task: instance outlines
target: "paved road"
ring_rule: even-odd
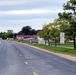
[[[76,75],[76,62],[71,61],[57,56],[49,53],[38,50],[34,48],[29,47],[22,44],[20,44],[8,41],[0,40],[0,75]]]

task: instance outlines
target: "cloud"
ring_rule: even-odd
[[[13,29],[16,33],[17,32],[24,26],[28,25],[34,28],[35,29],[41,29],[43,24],[46,22],[47,23],[48,23],[52,21],[58,17],[57,15],[59,12],[63,12],[62,7],[63,3],[64,3],[69,0],[63,0],[65,1],[61,0],[0,0],[0,31],[4,31],[9,29]]]
[[[61,12],[62,12],[64,11],[60,9],[56,10],[50,9],[52,10],[48,9],[33,9],[29,10],[16,10],[4,11],[0,11],[0,15],[23,15],[36,14],[45,14],[50,13],[51,14]]]
[[[31,19],[29,20],[0,20],[0,25],[1,25],[0,27],[0,31],[4,31],[2,32],[9,30],[7,29],[11,29],[15,32],[19,32],[22,28],[22,27],[27,26],[27,25],[32,27],[34,29],[42,29],[43,26],[46,22],[47,24],[53,21],[53,19]]]
[[[0,1],[0,6],[4,6],[11,5],[16,5],[25,4],[29,4],[31,2],[27,1],[23,0],[24,1],[20,0],[22,1],[14,0],[16,1],[12,0],[7,0],[5,1]]]
[[[39,14],[44,13],[48,13],[50,11],[38,9],[33,9],[35,10],[15,10],[3,12],[6,14],[16,15],[20,15],[31,14]]]
[[[7,26],[14,26],[12,25],[17,26],[19,26],[21,24],[22,25],[26,25],[24,24],[30,25],[28,24],[32,25],[36,24],[37,25],[39,23],[43,23],[43,25],[46,21],[46,23],[53,22],[53,19],[48,19],[42,18],[44,19],[35,19],[23,20],[0,20],[0,25],[2,25],[2,27],[5,26],[9,25]],[[18,24],[15,24],[16,23]]]
[[[0,6],[5,5],[12,5],[10,4],[14,5],[12,4],[18,4],[18,2],[16,1],[0,1]]]
[[[24,4],[31,4],[34,3],[32,4],[39,3],[63,3],[63,0],[1,0],[0,2],[0,6],[7,5],[11,5]],[[64,3],[67,1],[69,0],[64,0]]]

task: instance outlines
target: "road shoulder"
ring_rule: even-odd
[[[21,43],[27,46],[29,46],[37,49],[43,51],[56,55],[69,60],[76,62],[76,57],[69,55],[60,53],[49,51],[45,49],[40,48],[35,46],[32,46],[27,44]]]

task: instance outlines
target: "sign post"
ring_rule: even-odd
[[[60,43],[63,44],[65,43],[65,34],[66,33],[62,32],[60,34]]]

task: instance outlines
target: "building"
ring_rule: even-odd
[[[37,42],[38,38],[38,36],[36,35],[18,35],[16,36],[17,40],[25,40],[31,42]]]
[[[38,43],[41,44],[45,44],[45,42],[44,38],[42,38],[38,37]]]

